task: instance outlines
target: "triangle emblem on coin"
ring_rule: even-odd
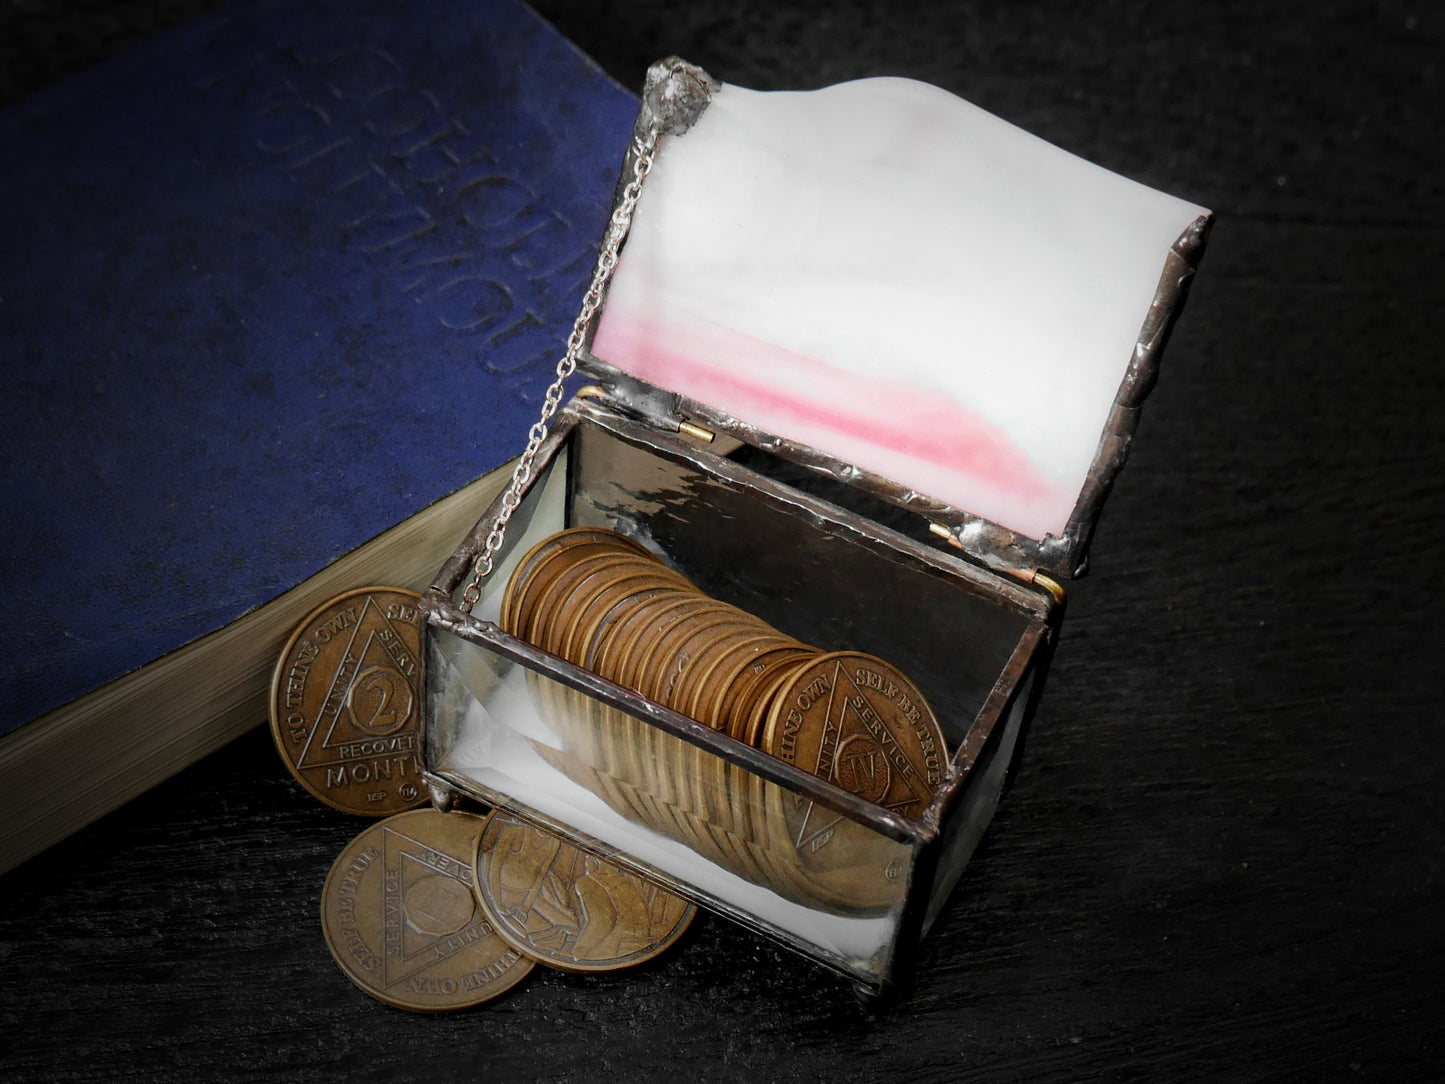
[[[419,709],[409,676],[418,673],[419,663],[404,639],[372,597],[367,595],[351,628],[343,657],[297,761],[298,768],[311,768],[340,762],[322,752],[349,743],[392,734],[412,720]]]
[[[382,924],[382,986],[391,987],[444,960],[493,932],[484,912],[475,903],[469,865],[450,855],[443,854],[399,831],[384,828],[380,885]]]
[[[889,731],[872,699],[840,667],[837,673],[842,682],[846,682],[840,714],[839,735],[830,775],[847,789],[893,811],[927,805],[933,795],[918,766]],[[893,755],[887,747],[891,742]]]
[[[795,796],[795,801],[802,810],[802,816],[794,836],[794,846],[800,851],[817,849],[826,844],[834,826],[843,818],[839,813],[818,806],[812,801]],[[831,778],[826,761],[828,748],[836,746],[843,722],[841,708],[845,701],[839,698],[839,678],[847,679],[840,664],[835,664],[829,690],[829,701],[826,709],[822,739],[819,746],[818,760],[812,768],[813,773],[823,778]]]
[[[901,771],[884,746],[892,740],[874,704],[839,664],[834,667],[822,736],[814,772],[879,805],[897,812],[928,803],[932,794],[918,768],[893,742],[898,755],[910,767]],[[800,798],[797,805],[807,804],[794,835],[794,845],[800,850],[822,847],[834,826],[842,819],[841,815]]]

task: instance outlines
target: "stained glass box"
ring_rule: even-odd
[[[887,994],[906,973],[984,831],[1010,775],[1047,670],[1064,605],[1063,581],[1082,572],[1098,510],[1124,458],[1211,223],[1209,212],[1086,163],[936,88],[904,79],[870,79],[809,92],[760,93],[720,84],[695,67],[670,59],[652,68],[622,178],[634,177],[639,153],[652,160],[624,240],[601,310],[589,320],[579,366],[590,382],[556,416],[475,606],[460,597],[502,507],[490,508],[426,594],[426,769],[435,802],[445,808],[464,796],[509,809],[849,976],[866,995]],[[497,624],[502,592],[520,557],[546,535],[572,526],[608,527],[632,538],[708,592],[823,650],[858,650],[885,658],[918,685],[940,721],[951,758],[943,782],[917,817],[875,804],[510,635]]]

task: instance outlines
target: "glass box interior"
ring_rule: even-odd
[[[997,802],[1047,656],[1050,606],[1031,590],[676,438],[635,424],[600,403],[569,405],[511,525],[497,564],[470,616],[438,600],[429,630],[427,764],[433,776],[486,802],[503,805],[660,880],[700,903],[844,972],[869,989],[885,986],[955,884]],[[852,650],[878,655],[910,677],[938,717],[952,758],[947,776],[924,815],[909,821],[511,637],[498,626],[502,593],[519,559],[544,537],[573,525],[607,527],[632,537],[711,596],[757,615],[786,634],[827,651]],[[435,587],[449,598],[459,586],[444,575]]]

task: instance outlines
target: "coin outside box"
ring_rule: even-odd
[[[1102,431],[1065,523],[1034,535],[1006,515],[978,514],[841,454],[798,438],[815,430],[745,419],[737,402],[771,404],[769,395],[746,391],[721,406],[687,394],[710,384],[706,366],[682,367],[702,381],[660,379],[627,332],[667,325],[668,310],[628,322],[615,314],[594,322],[581,366],[593,382],[558,413],[481,599],[468,614],[456,602],[500,509],[494,504],[426,593],[426,776],[439,806],[466,795],[528,819],[845,974],[866,994],[885,994],[907,973],[988,823],[1015,764],[1047,670],[1064,604],[1057,581],[1080,573],[1100,505],[1123,458],[1209,226],[1208,213],[1177,201],[1157,203],[1184,223],[1157,246],[1152,288],[1123,318],[1139,331],[1108,383]],[[916,820],[879,806],[506,634],[496,622],[510,571],[538,540],[573,525],[612,528],[640,542],[714,597],[757,615],[785,634],[827,650],[860,650],[887,660],[922,690],[942,726],[951,761],[945,780]],[[672,60],[650,71],[637,132],[662,129],[655,173],[686,177],[687,159],[668,142],[706,149],[724,122],[745,127],[755,101],[768,124],[773,101],[808,112],[813,95],[760,95],[719,86],[698,70]],[[642,231],[686,218],[686,197],[649,177],[608,305],[634,305],[659,242]],[[882,97],[911,96],[971,125],[1003,125],[939,91],[885,79]],[[1064,170],[1076,169],[1072,157],[1005,126],[986,131]],[[755,302],[734,300],[744,334],[723,338],[729,350],[758,337]],[[1147,200],[1159,195],[1083,163],[1110,193]],[[1026,444],[1031,416],[1027,407],[1008,416]],[[793,343],[778,352],[784,398]],[[1036,295],[1018,300],[1026,316],[1050,303]],[[862,230],[849,247],[867,249],[877,238]],[[718,203],[708,196],[700,220],[710,225]],[[622,174],[630,177],[638,145],[633,144]],[[817,93],[821,104],[839,100],[835,89]],[[713,99],[720,120],[703,128]],[[986,209],[991,221],[1017,208]]]

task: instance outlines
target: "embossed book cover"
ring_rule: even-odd
[[[234,6],[29,99],[0,116],[8,163],[0,179],[0,492],[5,636],[0,651],[0,869],[265,718],[263,688],[217,689],[145,728],[163,733],[96,739],[113,713],[92,703],[89,730],[56,736],[80,703],[271,602],[378,535],[501,465],[521,444],[586,282],[637,103],[522,4],[279,3]],[[271,662],[286,629],[226,649]],[[185,689],[159,681],[144,710],[164,717]],[[69,790],[74,823],[53,822],[53,786]],[[418,539],[442,555],[456,541]]]

